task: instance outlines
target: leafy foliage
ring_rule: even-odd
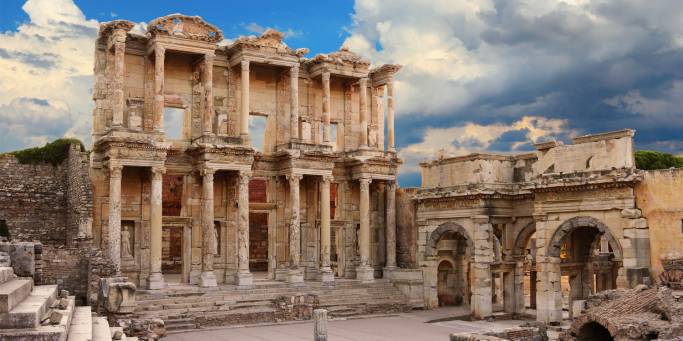
[[[78,145],[81,152],[85,151],[84,146],[80,140],[68,138],[60,138],[41,147],[30,148],[13,152],[12,153],[21,164],[29,164],[50,163],[54,166],[61,164],[68,156],[68,152],[71,145]]]
[[[671,154],[655,151],[642,150],[635,153],[636,165],[637,169],[649,170],[675,168],[683,168],[683,157],[678,157]]]

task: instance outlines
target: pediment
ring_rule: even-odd
[[[208,23],[198,16],[188,16],[181,14],[173,14],[155,19],[149,22],[147,28],[148,32],[152,37],[156,35],[164,35],[173,37],[217,43],[223,39],[223,32],[215,26]]]

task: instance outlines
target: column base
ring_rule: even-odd
[[[249,134],[240,134],[240,137],[242,141],[243,145],[247,146],[251,146],[251,142]]]
[[[374,281],[374,270],[372,267],[366,266],[361,266],[356,268],[356,279],[360,280],[364,282],[370,282]]]
[[[249,272],[238,272],[235,276],[234,283],[239,287],[251,287],[253,284],[253,275]]]
[[[196,285],[200,284],[200,280],[201,272],[199,269],[193,269],[190,271],[189,280],[189,284]]]
[[[288,273],[287,274],[287,283],[294,285],[300,285],[304,283],[304,278],[303,269],[299,268],[295,268],[297,269],[289,269]]]
[[[383,278],[390,279],[394,279],[394,271],[398,268],[395,266],[391,266],[383,268]]]
[[[322,282],[334,282],[335,279],[334,272],[328,267],[324,268],[321,268],[319,274],[319,280]]]
[[[157,290],[165,288],[165,283],[163,275],[160,273],[151,273],[148,279],[148,289],[151,290]]]
[[[217,280],[214,271],[205,271],[201,273],[200,278],[200,284],[199,282],[200,287],[216,287],[217,285]]]
[[[275,271],[275,280],[278,281],[286,281],[288,272],[288,269],[286,268],[276,268]]]

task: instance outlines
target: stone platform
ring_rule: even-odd
[[[307,282],[294,286],[281,282],[256,279],[250,288],[242,288],[232,285],[222,285],[212,288],[205,288],[189,285],[170,285],[161,290],[138,290],[137,295],[137,308],[134,314],[142,318],[163,318],[168,332],[212,326],[242,325],[311,319],[313,309],[321,308],[328,309],[330,318],[339,318],[362,315],[399,313],[410,310],[408,299],[388,280],[380,279],[367,283],[355,280],[338,279],[333,283]]]

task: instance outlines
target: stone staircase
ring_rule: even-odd
[[[116,328],[110,328],[105,318],[92,316],[90,307],[75,307],[75,300],[73,296],[58,298],[58,290],[57,285],[49,285],[35,286],[32,278],[16,278],[11,267],[0,267],[0,340],[6,341],[33,340],[49,341],[53,340],[86,341],[110,341]],[[138,338],[126,338],[124,334],[121,340],[134,341]]]
[[[364,283],[354,280],[338,280],[332,285],[325,285],[319,282],[307,282],[302,286],[291,286],[283,282],[267,281],[255,281],[255,285],[248,289],[239,289],[232,285],[224,285],[214,288],[202,288],[186,285],[170,286],[162,290],[148,291],[138,289],[136,316],[142,318],[162,318],[168,332],[211,326],[239,325],[285,321],[310,318],[310,315],[296,313],[299,307],[305,306],[312,309],[323,308],[328,310],[328,315],[332,318],[344,318],[362,315],[396,313],[411,310],[407,299],[390,281],[379,279],[371,283]]]

